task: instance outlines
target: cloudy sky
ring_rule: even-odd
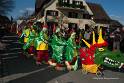
[[[123,23],[124,26],[124,7],[123,3],[124,5],[124,0],[85,0],[85,1],[98,3],[102,5],[105,10],[111,18],[118,20],[122,23]],[[15,18],[18,16],[22,15],[22,13],[26,10],[30,10],[28,11],[33,12],[35,8],[35,0],[15,0],[15,8],[12,13],[11,12],[9,16],[13,16]]]
[[[14,0],[15,2],[15,7],[13,11],[9,14],[9,16],[13,16],[14,18],[18,18],[17,17],[22,15],[27,9],[29,12],[30,13],[34,12],[35,6],[35,0]]]

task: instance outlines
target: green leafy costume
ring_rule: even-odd
[[[29,40],[28,39],[30,33],[30,29],[27,27],[26,26],[22,32],[21,36],[19,38],[19,42],[21,43],[25,43]]]
[[[53,34],[53,38],[51,43],[52,51],[53,49],[52,59],[53,59],[58,63],[62,63],[63,58],[63,54],[64,48],[66,44],[65,40],[61,37],[59,37],[55,34]]]
[[[104,51],[99,51],[99,49],[96,49],[95,58],[95,62],[96,64],[105,66],[109,68],[122,68],[124,65],[124,56],[121,52],[117,51],[116,52],[110,51],[106,48],[104,48]]]
[[[48,50],[48,44],[47,40],[48,42],[48,37],[46,33],[42,30],[35,39],[35,41],[34,45],[37,50]],[[41,48],[39,47],[42,43],[42,47]],[[44,48],[44,46],[45,46],[45,47]]]
[[[28,49],[31,45],[34,45],[34,40],[36,36],[36,32],[33,30],[31,31],[30,32],[29,37],[27,38],[29,38],[27,42],[23,47],[24,50]]]
[[[76,33],[72,33],[70,38],[68,39],[66,43],[67,43],[67,45],[65,49],[66,52],[65,53],[66,61],[72,61],[73,59],[76,55],[76,49],[75,36],[74,38],[75,34]]]

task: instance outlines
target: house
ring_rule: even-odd
[[[112,29],[113,27],[118,28],[116,27],[121,27],[121,23],[120,23],[117,21],[111,19],[104,9],[100,4],[85,2],[85,0],[36,0],[35,9],[35,13],[38,19],[39,18],[44,17],[45,19],[45,24],[46,22],[49,28],[49,30],[52,30],[54,26],[58,26],[59,23],[60,25],[61,23],[62,27],[67,28],[73,28],[78,29],[78,28],[82,29],[86,29],[92,26],[95,26],[99,31],[99,26],[102,26],[104,31],[105,30],[107,29],[105,28],[110,28]]]
[[[35,10],[37,18],[44,17],[45,19],[45,24],[46,22],[49,28],[50,29],[52,30],[54,25],[57,26],[59,25],[57,24],[61,25],[61,28],[68,28],[71,29],[69,28],[73,29],[72,28],[76,29],[80,28],[81,29],[86,29],[84,28],[92,23],[94,23],[93,19],[92,21],[93,14],[92,12],[85,1],[83,0],[36,0]]]
[[[100,28],[97,26],[102,26],[104,30],[105,29],[108,27],[109,27],[111,19],[108,15],[104,9],[100,4],[92,3],[87,2],[88,5],[93,13],[93,21],[94,21],[96,25],[95,25],[98,30]]]
[[[117,28],[118,28],[122,29],[123,27],[123,26],[119,21],[115,20],[111,20],[110,25],[111,31],[113,31]]]
[[[123,26],[119,21],[111,19],[102,6],[99,4],[94,3],[86,2],[90,8],[93,13],[93,21],[95,22],[97,30],[98,28],[99,30],[98,26],[102,26],[105,31],[107,27],[108,28],[112,31],[117,28],[122,28]]]

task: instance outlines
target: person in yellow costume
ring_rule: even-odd
[[[23,47],[25,46],[29,39],[29,35],[31,30],[29,27],[29,22],[24,28],[21,35],[19,39],[20,42],[24,44]],[[22,49],[26,51],[28,50]]]
[[[37,35],[37,29],[36,31],[37,27],[32,21],[32,24],[30,26],[29,24],[30,30],[29,36],[27,42],[23,47],[24,50],[27,50],[28,48],[28,54],[33,55],[35,54],[34,42],[35,38]]]
[[[42,30],[35,39],[35,41],[34,45],[36,49],[37,53],[36,61],[36,65],[37,63],[39,66],[44,59],[47,64],[49,56],[48,53],[48,33],[47,26],[43,26],[43,29]]]
[[[23,31],[24,35],[24,43],[27,43],[28,39],[29,39],[30,29],[31,28],[25,27],[25,30]]]

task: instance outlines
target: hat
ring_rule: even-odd
[[[86,40],[82,39],[83,41],[87,46],[88,47],[90,48],[92,45],[96,45],[95,36],[95,32],[94,31],[92,32],[93,34],[92,38],[93,36],[92,40],[93,38],[92,43],[93,44],[89,44]]]
[[[99,33],[99,35],[97,45],[99,47],[103,47],[108,45],[108,44],[102,37],[102,28],[100,28]]]

